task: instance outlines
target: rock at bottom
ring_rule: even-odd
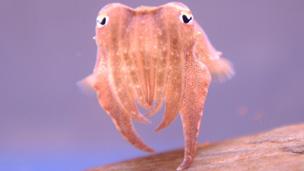
[[[299,124],[275,129],[267,132],[258,134],[220,142],[208,144],[199,145],[196,157],[191,167],[186,170],[193,171],[304,171],[304,124]],[[183,158],[183,150],[177,150],[175,151],[163,153],[112,164],[93,169],[89,169],[86,171],[169,171],[174,171],[182,160]]]

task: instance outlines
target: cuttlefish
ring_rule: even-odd
[[[105,6],[98,12],[96,27],[97,60],[92,73],[81,82],[95,91],[100,105],[111,118],[117,129],[127,141],[137,148],[147,152],[155,152],[152,148],[145,144],[138,136],[132,125],[133,120],[145,123],[149,123],[148,117],[152,116],[158,112],[164,104],[165,107],[164,117],[156,130],[158,131],[166,127],[179,115],[182,121],[185,145],[183,162],[179,166],[177,170],[182,170],[189,167],[193,160],[196,150],[201,118],[203,114],[204,105],[212,77],[223,79],[231,77],[233,72],[230,62],[222,57],[222,53],[216,50],[211,44],[203,30],[195,20],[190,9],[182,3],[172,2],[156,7],[141,6],[134,9],[119,3],[113,3]],[[141,113],[140,108],[145,108],[146,114]]]

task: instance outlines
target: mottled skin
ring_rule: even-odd
[[[193,19],[191,12],[188,7],[181,3],[175,2],[156,7],[149,7],[143,6],[133,9],[127,6],[117,3],[107,5],[98,13],[96,29],[96,42],[98,49],[96,65],[92,74],[82,82],[96,91],[100,105],[112,119],[117,129],[131,144],[140,149],[149,152],[155,151],[143,143],[134,130],[132,124],[133,119],[146,124],[149,120],[138,111],[138,105],[150,111],[148,115],[152,117],[165,103],[165,113],[162,121],[156,130],[160,130],[168,126],[179,114],[182,121],[185,140],[185,150],[184,159],[177,170],[182,170],[190,166],[195,154],[201,118],[208,90],[211,80],[211,75],[223,78],[231,76],[233,72],[230,62],[220,57],[221,53],[214,49],[200,26]]]

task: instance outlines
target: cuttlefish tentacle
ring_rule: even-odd
[[[138,59],[137,50],[138,45],[136,41],[130,41],[136,37],[138,37],[137,32],[130,32],[132,31],[134,26],[133,25],[137,22],[136,18],[132,18],[129,22],[131,22],[126,26],[125,27],[125,33],[123,36],[124,39],[120,40],[124,42],[122,47],[124,47],[123,51],[124,55],[124,61],[129,72],[125,77],[128,77],[129,80],[132,84],[134,92],[135,103],[145,108],[148,108],[148,106],[145,102],[144,97],[144,93],[142,77],[141,76],[142,72],[141,68],[138,63],[139,63]]]
[[[143,143],[141,139],[137,136],[136,132],[133,127],[131,118],[129,114],[120,106],[118,100],[117,102],[117,97],[111,88],[112,86],[109,80],[109,75],[108,70],[106,65],[102,65],[99,71],[98,75],[96,75],[96,83],[94,86],[96,90],[98,99],[100,104],[106,112],[111,118],[117,129],[129,143],[142,150],[148,152],[154,152],[154,150],[150,147]]]
[[[196,152],[197,144],[197,139],[199,132],[200,125],[203,112],[204,105],[208,91],[208,88],[211,81],[211,77],[209,71],[205,65],[198,62],[194,55],[190,55],[186,58],[185,67],[185,78],[184,82],[185,84],[182,102],[179,111],[181,119],[183,126],[184,135],[185,139],[185,144],[184,159],[178,168],[178,170],[182,170],[189,167],[192,162]]]
[[[178,113],[180,103],[181,103],[183,88],[184,58],[185,60],[184,53],[180,50],[181,48],[178,42],[180,38],[179,37],[178,31],[171,31],[169,40],[171,40],[170,45],[170,52],[168,55],[168,67],[167,65],[168,72],[166,84],[165,97],[165,112],[162,120],[158,127],[157,126],[156,131],[158,131],[168,126],[176,117]]]
[[[137,109],[135,101],[136,94],[135,93],[132,82],[128,81],[129,71],[130,73],[130,67],[128,64],[130,58],[125,52],[125,48],[121,47],[128,47],[128,43],[121,38],[127,35],[125,29],[121,29],[126,27],[131,19],[131,18],[127,16],[121,19],[114,23],[116,26],[109,35],[112,47],[106,51],[108,51],[107,55],[108,59],[106,62],[108,67],[109,73],[108,77],[113,91],[116,95],[117,101],[122,109],[133,118],[138,121],[142,123],[149,123],[148,119],[141,114]],[[126,12],[120,12],[123,14]]]
[[[104,85],[100,88],[103,89],[103,92],[98,93],[98,98],[101,105],[112,119],[116,127],[120,132],[127,140],[130,144],[134,145],[137,148],[144,151],[149,152],[154,152],[154,150],[150,147],[143,143],[142,141],[137,135],[132,125],[131,119],[128,114],[117,105],[115,104],[108,104],[111,103],[116,103],[109,89],[110,88],[107,83],[104,82],[102,85]]]
[[[158,44],[154,45],[155,49],[154,55],[156,58],[154,68],[155,66],[155,75],[154,82],[155,80],[154,86],[155,84],[154,93],[154,105],[151,109],[148,114],[148,116],[152,116],[156,114],[160,109],[163,105],[164,94],[165,90],[165,86],[167,78],[168,71],[167,67],[169,62],[168,55],[171,53],[167,50],[167,46],[170,45],[169,38],[170,35],[167,30],[168,30],[170,26],[169,26],[167,22],[163,22],[161,18],[167,17],[160,13],[154,16],[155,18],[153,24],[158,26],[158,28],[160,28],[155,31],[157,39],[156,43]]]
[[[109,71],[113,71],[111,72],[113,73],[108,75],[110,83],[112,82],[112,86],[113,92],[115,92],[117,96],[117,101],[122,109],[127,113],[133,118],[140,122],[145,123],[149,123],[148,119],[141,114],[137,109],[135,104],[134,95],[134,91],[132,91],[132,84],[129,82],[127,82],[125,75],[129,75],[127,73],[128,69],[122,62],[124,61],[118,56],[122,56],[124,55],[117,54],[117,56],[109,59],[111,60],[110,64]],[[120,67],[114,67],[116,66],[122,66]]]
[[[142,45],[143,47],[144,36],[145,36],[142,32],[135,30],[139,28],[139,24],[138,18],[134,17],[133,19],[134,25],[131,29],[135,31],[130,33],[130,37],[134,38],[139,40],[135,41],[130,41],[130,53],[133,59],[134,69],[135,67],[136,80],[136,84],[137,92],[140,92],[140,97],[139,95],[137,101],[140,105],[140,106],[146,108],[144,109],[148,109],[152,106],[147,102],[148,88],[145,75],[146,75],[145,68],[145,58],[143,51],[144,51]]]

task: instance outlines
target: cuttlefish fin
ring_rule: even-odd
[[[205,62],[209,70],[212,75],[212,79],[213,78],[222,82],[231,78],[235,75],[235,72],[231,63],[226,59],[222,57],[221,58],[210,60],[207,62]]]
[[[213,79],[221,81],[224,81],[230,79],[235,73],[234,69],[231,63],[226,59],[222,56],[222,52],[216,50],[213,46],[205,33],[196,22],[195,26],[198,31],[197,32],[196,38],[197,38],[194,48],[194,52],[200,62],[204,63],[207,67],[211,74]]]
[[[201,120],[203,113],[204,104],[206,99],[207,94],[209,85],[211,80],[211,76],[206,66],[200,63],[192,56],[187,58],[185,66],[185,84],[183,96],[181,105],[179,111],[183,127],[185,143],[184,157],[183,161],[179,166],[177,170],[183,170],[189,167],[192,162],[196,152],[197,145],[197,141]]]
[[[90,74],[90,75],[84,78],[76,83],[77,85],[84,94],[88,95],[95,94],[94,83],[95,85],[95,76],[94,74]]]

